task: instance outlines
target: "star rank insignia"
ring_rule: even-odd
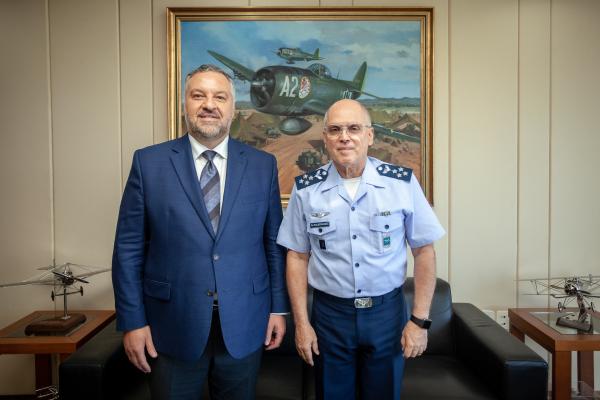
[[[411,178],[412,174],[412,169],[405,167],[398,166],[390,164],[380,164],[376,169],[379,175],[397,179],[409,182]]]
[[[296,186],[297,190],[300,190],[307,187],[320,182],[324,182],[327,178],[328,172],[322,169],[318,169],[295,177]]]

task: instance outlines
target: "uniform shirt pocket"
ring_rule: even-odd
[[[384,253],[389,251],[398,247],[399,243],[403,241],[404,215],[400,210],[399,212],[386,215],[375,215],[370,218],[370,224],[369,226],[375,249],[380,253]]]
[[[324,218],[309,216],[307,218],[307,231],[310,237],[312,250],[317,249],[322,251],[327,250],[331,250],[334,241],[336,228],[335,220]]]

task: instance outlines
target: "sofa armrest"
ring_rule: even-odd
[[[59,370],[59,388],[61,400],[79,400],[83,399],[92,400],[149,398],[145,375],[139,371],[130,363],[125,354],[122,344],[122,333],[116,331],[115,321],[106,327],[74,353],[61,363]]]
[[[500,399],[513,400],[543,400],[547,399],[548,364],[532,350],[509,333],[475,306],[467,303],[453,303],[453,328],[456,341],[456,348],[457,356],[473,369],[474,373],[481,377],[484,382],[498,394]]]

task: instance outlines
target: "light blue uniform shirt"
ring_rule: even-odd
[[[278,234],[277,243],[299,253],[310,253],[308,272],[308,283],[314,288],[338,297],[350,298],[382,295],[402,285],[406,277],[407,255],[407,242],[412,248],[425,246],[441,238],[445,233],[424,195],[416,178],[410,175],[412,171],[384,163],[369,156],[354,200],[347,194],[341,177],[331,162],[312,173],[306,174],[295,185]],[[319,182],[306,187],[304,178]]]

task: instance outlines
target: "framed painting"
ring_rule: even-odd
[[[201,64],[213,64],[223,69],[234,78],[236,93],[236,113],[229,132],[232,137],[275,155],[278,161],[280,190],[283,202],[287,203],[296,176],[325,164],[329,160],[322,142],[324,112],[337,100],[347,98],[357,99],[369,109],[375,133],[374,143],[369,150],[369,155],[388,163],[412,168],[429,201],[433,203],[432,160],[432,28],[433,10],[429,8],[169,8],[167,12],[168,46],[168,108],[169,138],[175,138],[186,133],[183,105],[185,76]]]

